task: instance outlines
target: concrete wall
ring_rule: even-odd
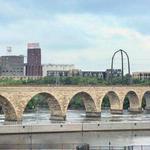
[[[138,130],[150,130],[149,122],[121,122],[111,122],[113,123],[108,122],[104,123],[99,122],[96,122],[92,123],[72,123],[70,124],[62,123],[43,125],[4,125],[0,126],[0,134],[12,134],[17,133],[15,134],[22,133],[44,133],[69,132],[83,132],[100,131],[124,131],[133,130],[131,131]]]

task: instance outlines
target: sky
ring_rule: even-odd
[[[150,0],[0,0],[0,55],[6,55],[8,54],[6,50],[8,46],[12,46],[12,55],[27,55],[27,43],[39,42],[42,50],[42,63],[45,64],[49,63],[54,64],[75,64],[76,68],[79,68],[83,70],[105,70],[110,67],[111,62],[111,58],[114,52],[120,49],[126,50],[130,58],[132,72],[139,71],[150,71],[150,8],[149,10]],[[120,53],[115,58],[114,68],[120,68]],[[124,56],[125,68],[127,70],[127,61]]]

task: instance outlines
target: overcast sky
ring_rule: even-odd
[[[150,0],[0,0],[0,55],[7,55],[6,47],[11,45],[14,54],[22,54],[26,56],[27,42],[39,42],[42,50],[42,63],[50,63],[75,64],[77,68],[81,68],[83,70],[105,70],[106,68],[110,68],[110,63],[113,52],[119,49],[123,49],[129,54],[131,63],[131,71],[150,71]],[[115,61],[115,67],[119,68],[119,61]],[[115,57],[120,60],[119,55]]]

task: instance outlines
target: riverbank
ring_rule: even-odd
[[[146,130],[150,130],[150,122],[94,122],[92,123],[60,123],[48,124],[30,125],[1,125],[0,128],[0,134],[20,134],[37,133],[54,133],[73,132],[84,132],[103,131],[127,131]]]

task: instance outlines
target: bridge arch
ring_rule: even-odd
[[[96,105],[94,99],[91,95],[92,94],[88,94],[90,93],[83,91],[78,92],[74,93],[70,99],[70,102],[69,100],[68,105],[66,109],[68,109],[69,105],[73,99],[77,96],[80,97],[83,102],[85,109],[87,118],[88,117],[99,117],[99,113],[97,111]]]
[[[0,95],[0,104],[2,108],[3,112],[5,116],[5,120],[8,121],[16,121],[17,120],[17,116],[16,111],[14,106],[10,101],[10,100],[5,97],[6,96]]]
[[[51,117],[50,119],[53,119],[54,118],[59,120],[61,116],[62,118],[62,116],[64,117],[62,114],[62,110],[58,100],[51,94],[46,92],[39,92],[41,93],[37,93],[33,95],[31,95],[33,96],[29,98],[25,103],[22,113],[22,115],[25,110],[28,104],[32,99],[33,97],[34,99],[34,97],[39,95],[43,97],[43,98],[47,103],[50,111]]]
[[[150,110],[150,91],[146,91],[143,95],[141,104],[141,108],[143,104],[145,109]]]
[[[132,91],[128,91],[124,98],[123,102],[122,105],[123,103],[122,108],[123,108],[124,103],[127,98],[129,101],[129,106],[128,110],[132,112],[140,112],[141,110],[141,103],[139,98],[136,92],[131,90]]]
[[[108,91],[104,96],[102,99],[100,105],[102,110],[102,105],[106,97],[108,97],[109,100],[111,113],[120,113],[121,109],[121,102],[117,93],[113,91]]]

